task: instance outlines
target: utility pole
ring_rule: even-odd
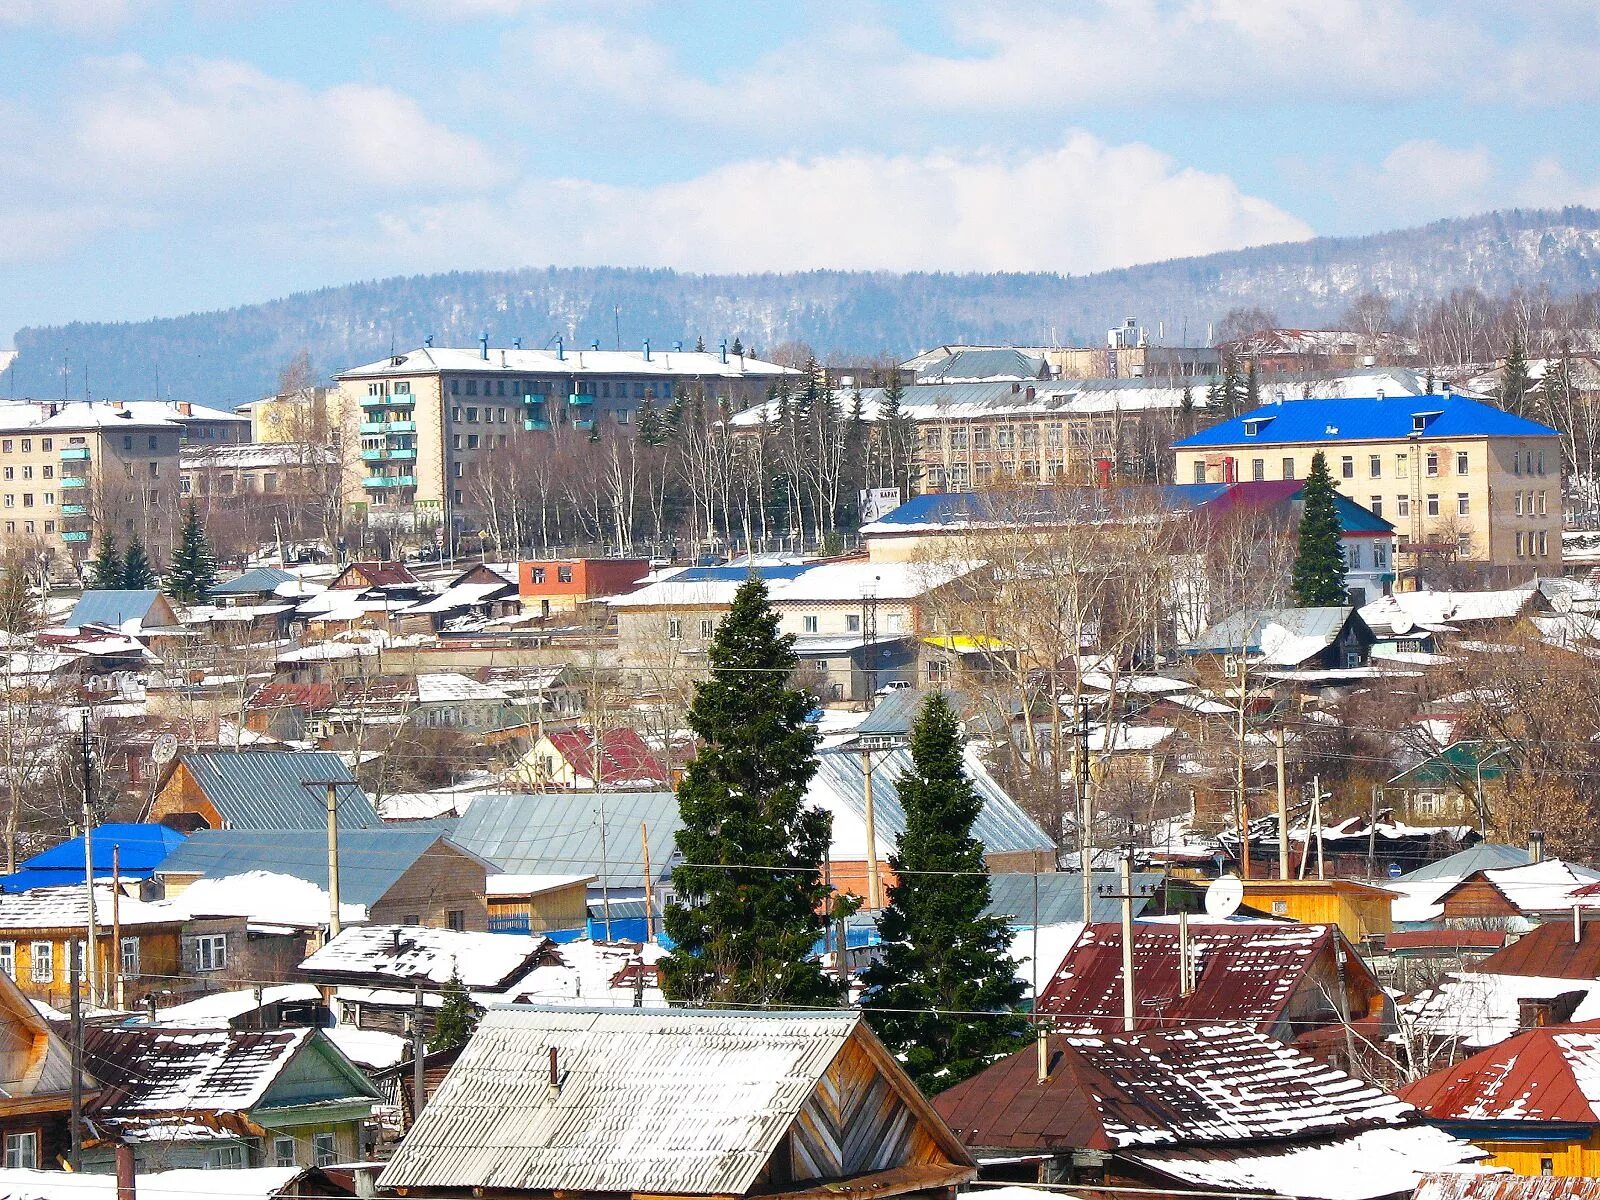
[[[125,984],[121,951],[120,894],[120,846],[113,845],[112,854],[113,873],[112,908],[112,934],[109,960],[113,981],[113,1003],[118,1012],[126,1011],[125,998]]]
[[[1131,839],[1124,844],[1121,867],[1122,887],[1120,893],[1111,893],[1107,887],[1102,894],[1119,899],[1122,904],[1121,925],[1122,959],[1123,1031],[1132,1033],[1135,1029],[1137,1017],[1137,996],[1134,972],[1134,940],[1133,902],[1137,897],[1133,889],[1134,844]]]
[[[330,940],[337,937],[342,930],[340,892],[338,836],[338,806],[337,783],[328,780],[325,784],[325,793],[327,832],[327,867],[330,916]]]
[[[1290,877],[1288,821],[1285,754],[1286,730],[1280,723],[1276,739],[1276,763],[1279,879],[1287,881]]]
[[[426,1043],[424,1035],[424,1010],[421,988],[417,985],[414,989],[414,1000],[411,1018],[411,1036],[413,1064],[412,1126],[419,1120],[426,1102]]]
[[[82,1080],[83,1030],[81,1004],[79,961],[69,942],[68,954],[70,997],[70,1066],[71,1072],[70,1095],[70,1164],[75,1173],[80,1170],[83,1139],[83,1089]]]
[[[876,842],[872,752],[864,748],[862,753],[864,776],[865,836],[867,848],[867,908],[874,911],[881,909],[880,876]]]
[[[96,924],[92,830],[94,822],[94,760],[92,735],[86,714],[80,732],[80,752],[83,781],[82,787],[83,833],[86,873],[86,934],[85,965],[90,1003],[97,1003],[98,991],[98,976],[96,958],[97,931]]]
[[[1235,672],[1238,683],[1237,759],[1236,767],[1237,813],[1240,836],[1240,862],[1242,879],[1248,880],[1251,876],[1249,818],[1245,768],[1247,676],[1247,656],[1242,652],[1234,658]]]
[[[643,895],[645,906],[646,940],[652,942],[655,938],[655,927],[653,907],[654,885],[648,840],[647,824],[641,821],[641,840],[643,871]]]
[[[1094,893],[1092,862],[1093,855],[1092,834],[1093,811],[1090,791],[1091,775],[1089,756],[1089,699],[1080,695],[1074,700],[1078,719],[1074,732],[1077,745],[1074,763],[1078,813],[1080,869],[1083,911],[1082,918],[1086,926],[1091,922]]]

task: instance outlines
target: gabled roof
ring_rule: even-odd
[[[552,943],[539,936],[470,932],[406,925],[363,925],[346,928],[302,962],[298,970],[314,978],[335,978],[382,986],[444,985],[457,973],[466,987],[477,990],[501,990],[524,975]]]
[[[1459,741],[1388,780],[1390,785],[1401,787],[1419,787],[1435,785],[1460,786],[1465,782],[1474,783],[1480,778],[1487,782],[1502,778],[1511,767],[1509,752],[1504,746],[1486,747],[1478,741]]]
[[[24,892],[0,894],[0,931],[28,931],[58,929],[88,929],[89,905],[87,888],[80,882],[76,885],[41,887]],[[185,914],[163,902],[146,902],[124,896],[118,903],[120,921],[125,928],[181,924]],[[112,887],[103,881],[95,886],[94,903],[98,923],[104,927],[112,910]]]
[[[183,834],[158,824],[126,823],[111,823],[94,827],[91,845],[95,875],[111,876],[114,857],[122,872],[131,877],[145,877],[185,840]],[[84,877],[85,861],[83,839],[80,835],[24,860],[19,867],[32,870],[63,870],[73,872],[80,883]]]
[[[600,739],[600,766],[603,785],[608,787],[659,788],[669,786],[669,771],[634,729],[623,727],[604,731]],[[595,735],[591,725],[546,732],[546,739],[576,774],[589,781],[588,786],[592,786],[595,766]]]
[[[257,711],[290,708],[301,708],[313,713],[326,711],[334,705],[336,698],[335,688],[329,683],[294,683],[275,681],[265,685],[249,698],[246,708]]]
[[[1444,1121],[1550,1121],[1600,1126],[1600,1020],[1576,1025],[1552,1025],[1530,1030],[1398,1089],[1398,1096],[1421,1109],[1430,1119]]]
[[[1496,869],[1528,865],[1532,860],[1530,854],[1521,847],[1487,842],[1483,842],[1424,866],[1401,877],[1404,882],[1422,882],[1432,880],[1461,879],[1479,870]]]
[[[1244,653],[1264,655],[1271,664],[1292,665],[1302,662],[1335,642],[1346,625],[1354,616],[1354,611],[1349,605],[1306,608],[1263,608],[1239,610],[1225,617],[1180,647],[1187,653]]]
[[[273,594],[280,585],[296,581],[297,576],[287,571],[272,567],[256,567],[210,588],[210,596],[262,594]]]
[[[647,1009],[589,1010],[498,1007],[491,1010],[379,1180],[381,1188],[674,1195],[737,1196],[753,1191],[783,1140],[794,1131],[794,1182],[768,1191],[795,1188],[812,1177],[848,1179],[882,1172],[879,1194],[960,1183],[974,1173],[966,1152],[871,1034],[858,1011],[768,1013]],[[854,1155],[837,1132],[840,1148],[862,1164],[825,1174],[808,1169],[806,1111],[833,1064],[852,1043],[867,1059],[833,1094],[830,1119],[873,1140]],[[905,1160],[906,1129],[920,1124],[925,1156],[920,1169]],[[872,1107],[858,1112],[846,1096],[864,1083],[865,1070],[874,1072]],[[896,1168],[908,1173],[890,1186]],[[552,1063],[557,1083],[547,1083]]]
[[[1198,1019],[1233,1022],[1267,1032],[1279,1023],[1291,999],[1322,958],[1331,958],[1339,930],[1333,925],[1246,923],[1192,924],[1189,932],[1196,969],[1194,989],[1187,998],[1180,995],[1178,927],[1170,924],[1139,923],[1134,926],[1134,966],[1137,985],[1139,1029],[1170,1028]],[[1036,1011],[1056,1017],[1060,1026],[1087,1031],[1121,1029],[1122,1013],[1122,931],[1118,923],[1088,926],[1061,964],[1040,998]],[[1346,970],[1363,971],[1358,955],[1346,948]]]
[[[919,384],[970,382],[1004,382],[1048,379],[1048,367],[1043,356],[1010,347],[989,348],[956,348],[942,358],[923,364],[917,371],[916,379]]]
[[[1335,444],[1353,441],[1404,441],[1416,435],[1415,423],[1422,422],[1421,438],[1455,439],[1484,436],[1517,437],[1557,437],[1557,430],[1456,393],[1407,397],[1289,400],[1268,404],[1173,443],[1176,450],[1317,443]]]
[[[1221,1023],[1123,1035],[1055,1036],[1048,1038],[1049,1080],[1039,1083],[1036,1047],[1022,1050],[934,1098],[935,1107],[968,1146],[1022,1150],[1113,1149],[1136,1146],[1259,1142],[1410,1123],[1416,1115],[1410,1105],[1260,1033]]]
[[[670,871],[675,854],[675,835],[682,826],[676,796],[671,792],[614,792],[600,797],[591,792],[552,794],[492,794],[475,797],[451,836],[452,841],[497,864],[505,872],[515,874],[581,873],[597,875],[599,888],[642,888],[643,859],[640,842],[640,824],[647,826],[651,868],[660,876]],[[603,807],[606,853],[602,854],[600,817]]]
[[[1581,923],[1579,939],[1574,940],[1572,921],[1554,921],[1537,927],[1467,969],[1475,972],[1573,979],[1589,981],[1600,979],[1600,923],[1592,920]]]
[[[1039,926],[1084,923],[1082,876],[1074,870],[1039,873],[1001,872],[989,876],[990,900],[984,914],[1003,916],[1013,927],[1031,927],[1035,920],[1035,899]],[[1091,923],[1108,923],[1120,920],[1122,883],[1119,873],[1110,871],[1091,871]],[[1136,872],[1133,878],[1133,911],[1136,918],[1147,907],[1164,876],[1157,872]],[[1048,971],[1054,964],[1041,962]]]
[[[1577,904],[1587,907],[1600,907],[1600,896],[1575,897],[1577,890],[1600,880],[1600,873],[1558,859],[1547,859],[1522,866],[1474,871],[1446,890],[1439,898],[1440,903],[1446,902],[1454,893],[1470,884],[1486,882],[1502,895],[1511,906],[1523,913],[1534,914],[1567,910]]]
[[[71,628],[80,628],[91,624],[117,628],[131,621],[144,621],[159,606],[164,606],[163,594],[157,589],[136,590],[92,590],[84,592],[63,624]],[[165,625],[165,610],[159,614]]]
[[[341,829],[380,827],[381,818],[356,783],[348,765],[338,753],[323,751],[283,751],[247,750],[230,752],[195,752],[183,754],[177,762],[188,769],[198,787],[231,829],[326,829],[326,800],[319,783],[339,781],[338,819]]]
[[[421,583],[404,563],[387,561],[357,561],[347,564],[329,584],[329,589],[361,589],[369,587],[384,587],[415,586]]]

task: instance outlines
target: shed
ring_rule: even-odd
[[[488,926],[489,932],[528,934],[584,928],[588,917],[587,888],[597,880],[595,875],[533,875],[496,873],[487,876]]]
[[[177,627],[180,622],[169,600],[157,589],[134,590],[89,590],[84,592],[63,624],[67,627],[80,629],[90,624],[135,633],[149,629]]]
[[[380,1189],[400,1194],[601,1197],[732,1197],[752,1195],[817,1198],[852,1195],[949,1197],[977,1171],[965,1149],[868,1028],[860,1013],[845,1011],[769,1013],[687,1010],[566,1010],[517,1006],[492,1009],[378,1181]]]
[[[1351,943],[1359,943],[1373,935],[1387,934],[1393,930],[1391,911],[1396,893],[1348,879],[1281,880],[1252,878],[1243,882],[1245,902],[1255,911],[1308,924],[1336,924]]]

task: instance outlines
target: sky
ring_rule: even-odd
[[[1591,0],[980,0],[891,3],[868,0],[0,0],[0,348],[18,327],[80,319],[138,319],[235,305],[359,279],[450,270],[545,265],[639,265],[722,272],[831,268],[1087,271],[1322,234],[1360,234],[1503,207],[1600,203],[1600,5]]]

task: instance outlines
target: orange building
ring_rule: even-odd
[[[635,591],[649,571],[648,560],[635,558],[603,558],[522,561],[518,566],[519,595],[527,613],[537,607],[539,615],[547,616],[554,612],[571,612],[583,603],[599,597]]]

